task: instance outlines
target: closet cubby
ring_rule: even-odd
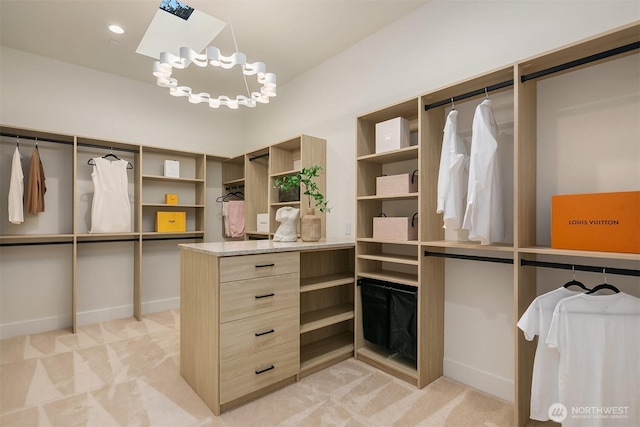
[[[257,214],[269,214],[269,151],[268,147],[246,154],[245,157],[245,235],[248,239],[268,239],[272,233],[266,232],[257,232]]]
[[[354,275],[354,248],[300,252],[300,320],[301,364],[299,378],[303,377],[352,356],[354,349],[353,339],[354,335],[354,297],[353,293]]]
[[[288,206],[300,209],[300,218],[306,214],[306,210],[309,208],[308,199],[303,193],[304,189],[300,190],[300,198],[294,201],[280,202],[279,191],[275,186],[276,179],[297,173],[303,169],[313,166],[319,166],[324,170],[314,181],[318,187],[319,191],[327,197],[326,190],[326,140],[306,135],[302,135],[292,139],[271,145],[269,149],[269,210],[270,230],[271,234],[275,233],[280,224],[275,220],[277,209]],[[316,211],[315,215],[321,217],[322,238],[326,235],[325,213]],[[294,161],[299,161],[300,167],[294,166]]]
[[[245,156],[241,155],[224,161],[222,163],[222,183],[226,190],[245,187]]]
[[[637,109],[626,107],[614,108],[622,98],[630,99],[629,90],[638,87],[637,44],[640,39],[640,25],[636,23],[421,95],[415,98],[357,117],[356,161],[356,278],[375,279],[415,286],[418,290],[418,342],[417,363],[412,364],[385,349],[365,341],[362,330],[362,298],[356,290],[355,337],[355,356],[421,388],[443,375],[445,319],[444,295],[447,258],[460,258],[454,262],[487,261],[486,270],[496,269],[497,276],[505,277],[505,268],[513,270],[513,286],[514,380],[514,426],[530,425],[529,414],[531,379],[535,348],[514,325],[540,291],[535,267],[521,262],[539,259],[552,263],[608,264],[637,269],[640,254],[555,249],[550,247],[550,196],[559,193],[581,193],[637,190],[640,159],[628,155],[637,149]],[[492,100],[492,109],[500,132],[498,155],[501,166],[506,236],[504,241],[485,245],[466,240],[464,235],[445,233],[441,214],[436,214],[438,176],[444,125],[453,98],[458,113],[458,127],[466,144],[470,141],[473,108],[487,96]],[[419,240],[415,242],[380,241],[373,238],[371,219],[382,211],[405,213],[413,207],[416,202],[419,214]],[[412,132],[417,132],[419,145],[379,154],[375,153],[375,123],[401,116],[409,120]],[[390,171],[408,171],[412,161],[419,171],[419,195],[376,196],[375,177]],[[612,138],[605,153],[598,154],[603,145],[592,147],[584,144],[587,134],[607,129],[611,133],[625,120],[629,130]],[[561,91],[583,71],[615,61],[627,61],[617,67],[624,73],[619,75],[606,68],[582,78],[585,88],[572,87],[566,95]],[[584,170],[567,177],[559,162],[583,162]],[[572,121],[581,114],[583,122],[595,127],[575,125]],[[609,85],[614,81],[622,82],[612,94]],[[557,88],[548,86],[552,79],[560,79]],[[571,102],[570,96],[589,93]]]
[[[57,295],[46,299],[51,303],[46,308],[32,303],[33,312],[24,320],[57,318],[56,323],[60,328],[70,323],[72,331],[76,333],[79,313],[83,322],[101,321],[103,317],[126,317],[132,314],[140,321],[142,313],[144,283],[155,289],[153,293],[166,295],[153,287],[164,286],[171,273],[153,266],[153,274],[149,274],[152,258],[164,257],[167,262],[161,264],[170,265],[169,259],[178,260],[177,242],[203,238],[205,232],[206,216],[206,161],[223,161],[223,157],[54,133],[3,125],[0,128],[1,180],[8,184],[2,186],[2,197],[7,198],[12,159],[16,144],[20,143],[26,197],[30,156],[37,143],[46,178],[45,211],[39,214],[27,214],[25,205],[25,223],[9,224],[6,210],[0,214],[0,244],[2,255],[3,290],[25,280],[24,275],[17,275],[13,265],[21,265],[26,253],[45,253],[30,259],[31,271],[53,271],[43,295]],[[112,154],[129,162],[133,168],[127,171],[131,209],[131,228],[129,232],[115,233],[91,233],[91,208],[93,197],[92,166],[87,163],[90,159]],[[160,210],[187,211],[187,231],[178,233],[155,233],[155,213]],[[180,160],[180,178],[164,177],[164,160]],[[164,194],[178,194],[179,205],[165,204]],[[24,317],[14,315],[17,324]],[[161,306],[164,301],[154,301],[155,306]],[[157,277],[162,277],[164,283],[159,285]],[[66,312],[71,320],[67,323]],[[109,284],[112,279],[117,285]]]

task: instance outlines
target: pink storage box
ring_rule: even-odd
[[[414,219],[407,217],[377,217],[373,218],[373,238],[383,240],[396,240],[401,241],[418,240],[418,220],[416,215]]]
[[[381,196],[387,196],[400,194],[415,193],[418,191],[418,174],[406,174],[402,174],[377,177],[376,180],[376,195]],[[413,182],[411,181],[413,176]]]

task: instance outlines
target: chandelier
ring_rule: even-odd
[[[237,109],[241,105],[254,108],[258,103],[268,104],[270,98],[276,96],[276,76],[272,73],[267,73],[265,64],[261,62],[247,63],[245,54],[237,51],[230,56],[223,56],[218,48],[209,46],[204,54],[200,54],[187,47],[181,47],[179,56],[166,52],[162,52],[158,61],[154,61],[153,74],[157,79],[157,86],[169,88],[169,93],[174,96],[186,96],[191,104],[206,103],[212,108],[218,108],[223,105],[231,109]],[[243,76],[257,75],[257,81],[261,86],[259,91],[249,92],[245,76],[245,85],[249,96],[239,95],[233,99],[223,95],[215,97],[208,93],[193,93],[191,87],[179,84],[177,80],[171,76],[174,68],[185,69],[192,63],[202,68],[208,65],[225,69],[231,69],[237,65],[242,66]]]

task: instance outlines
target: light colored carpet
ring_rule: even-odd
[[[354,359],[350,359],[308,377],[297,383],[217,417],[210,411],[179,375],[179,311],[166,311],[145,316],[142,322],[125,319],[80,327],[77,334],[62,330],[7,339],[0,342],[0,425],[8,427],[19,426],[98,426],[102,427],[129,426],[177,427],[182,426],[246,427],[251,426],[400,426],[486,426],[508,426],[512,424],[513,405],[446,378],[441,378],[421,390]]]

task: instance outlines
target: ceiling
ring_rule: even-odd
[[[430,0],[240,0],[224,1],[186,0],[183,2],[197,10],[231,23],[239,51],[246,54],[247,62],[264,62],[268,72],[275,73],[279,87],[424,4]],[[160,4],[159,0],[0,0],[0,44],[12,48],[148,83],[155,84],[155,78],[152,74],[153,59],[135,52]],[[191,86],[195,92],[210,92],[212,96],[225,95],[233,98],[247,92],[243,76],[239,68],[224,70],[214,67],[201,68],[193,65],[184,70],[175,70],[173,75],[182,84]],[[227,56],[235,51],[231,29],[228,24],[211,43]],[[107,27],[115,23],[124,28],[126,33],[120,35],[112,34]],[[247,76],[250,91],[259,87],[254,76]]]

